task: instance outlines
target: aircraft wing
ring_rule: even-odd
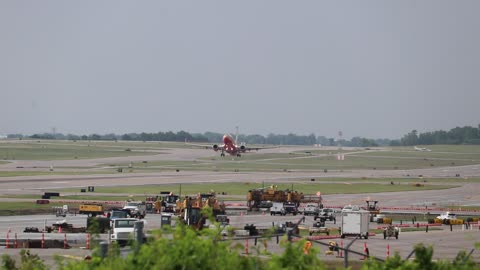
[[[239,148],[243,151],[256,151],[265,149],[269,149],[278,148],[277,146],[265,147],[248,147],[243,145]]]
[[[189,143],[185,143],[185,145],[195,147],[197,148],[212,149],[214,148],[213,144],[197,144]],[[221,145],[219,145],[219,148],[221,148]]]

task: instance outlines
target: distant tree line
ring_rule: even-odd
[[[402,146],[425,145],[447,144],[452,145],[465,144],[476,145],[480,145],[480,123],[477,128],[471,126],[459,127],[454,128],[448,131],[442,131],[444,130],[422,133],[418,133],[417,130],[413,130],[407,134],[403,136],[400,140],[391,141],[390,144],[392,146]]]
[[[252,135],[239,134],[237,143],[254,144],[293,145],[312,145],[316,144],[324,146],[374,147],[377,146],[402,146],[423,145],[446,144],[480,144],[480,124],[477,128],[469,126],[452,128],[450,131],[438,131],[419,133],[415,129],[398,140],[382,139],[370,139],[362,137],[354,137],[349,140],[343,139],[337,140],[333,138],[328,138],[324,136],[315,136],[315,134],[305,135],[297,135],[292,133],[285,135],[271,133],[266,136],[256,134]],[[83,135],[79,135],[55,133],[55,134],[50,133],[36,134],[29,136],[24,136],[21,134],[8,134],[8,138],[52,139],[65,140],[103,140],[114,141],[118,140],[127,141],[161,141],[215,143],[220,143],[224,134],[212,132],[198,133],[189,133],[185,131],[174,132],[168,131],[169,132],[145,133],[130,133],[119,135],[113,133],[101,135],[97,134]]]
[[[180,131],[176,133],[169,131],[168,132],[146,133],[130,133],[119,135],[111,133],[102,135],[98,134],[80,135],[69,134],[65,135],[60,133],[44,133],[34,134],[30,136],[25,136],[21,134],[9,134],[7,138],[18,138],[62,140],[95,140],[116,141],[120,140],[125,141],[169,141],[182,142],[219,143],[221,142],[224,134],[212,132],[206,132],[202,134],[198,133],[189,133],[184,131]],[[321,136],[316,137],[313,133],[309,135],[297,135],[292,133],[285,135],[271,133],[266,136],[256,134],[250,135],[239,134],[237,143],[254,144],[289,145],[312,145],[317,144],[325,146],[350,146],[363,147],[389,145],[390,140],[386,139],[379,139],[375,140],[359,137],[355,137],[350,140],[337,140]]]

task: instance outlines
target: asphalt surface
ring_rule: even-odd
[[[252,182],[260,183],[296,181],[307,181],[311,179],[340,177],[349,178],[399,178],[412,177],[412,183],[418,181],[418,176],[455,178],[459,173],[458,182],[460,187],[444,190],[355,194],[323,195],[324,205],[363,204],[367,198],[381,201],[381,207],[417,207],[451,205],[480,205],[480,183],[463,183],[461,178],[480,177],[480,165],[409,170],[360,170],[330,171],[326,173],[322,171],[297,171],[270,173],[260,172],[251,173],[237,172],[198,172],[168,171],[155,173],[66,176],[36,176],[4,177],[0,178],[0,194],[39,194],[61,188],[83,188],[87,186],[116,186],[191,183]],[[390,255],[397,251],[404,259],[412,250],[414,245],[420,243],[434,246],[436,259],[453,259],[459,250],[471,250],[480,240],[480,232],[477,227],[466,231],[457,226],[452,232],[446,226],[439,231],[401,233],[399,239],[384,240],[382,236],[374,236],[366,240],[358,240],[351,246],[356,250],[362,252],[366,242],[371,255],[385,258],[387,243],[390,249]],[[23,170],[34,167],[47,169],[51,166],[66,166],[87,167],[102,164],[149,160],[192,160],[205,155],[205,150],[181,149],[169,149],[157,155],[85,160],[45,161],[17,161],[0,165],[0,170]],[[49,225],[59,220],[53,215],[0,217],[0,239],[4,239],[10,230],[9,237],[17,233],[17,237],[24,237],[23,232],[24,227]],[[259,214],[258,215],[232,216],[231,221],[233,225],[241,226],[252,223],[260,227],[270,227],[274,223],[281,223],[285,221],[296,221],[299,217],[282,217]],[[52,258],[53,254],[65,254],[69,257],[81,259],[90,252],[81,248],[83,235],[67,235],[71,241],[77,241],[78,247],[67,250],[33,250],[48,262],[53,262]],[[80,226],[86,226],[86,216],[67,216],[67,222]],[[148,215],[146,229],[159,228],[159,215]],[[283,249],[273,240],[268,243],[268,251],[279,252]],[[18,250],[0,248],[2,254],[18,254]],[[271,152],[292,152],[292,148],[266,149]],[[342,260],[333,256],[323,255],[326,248],[322,247],[321,257],[326,259]],[[471,255],[476,261],[480,259],[477,251]],[[314,222],[307,217],[306,226]],[[344,239],[344,245],[352,239]],[[359,259],[359,256],[351,256],[351,259]],[[328,226],[337,226],[335,223]]]

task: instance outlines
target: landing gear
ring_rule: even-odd
[[[221,157],[225,157],[225,155],[222,151],[221,156]]]
[[[236,154],[237,157],[241,157],[241,154]]]

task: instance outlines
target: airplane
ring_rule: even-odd
[[[430,152],[431,150],[431,149],[420,147],[414,146],[414,149],[417,151],[426,151]]]
[[[221,156],[224,157],[226,153],[232,156],[241,157],[241,154],[246,152],[247,151],[266,149],[266,147],[248,147],[244,144],[237,145],[236,141],[238,140],[238,134],[235,139],[230,135],[228,134],[224,134],[222,140],[222,144],[215,144],[212,146],[189,144],[190,145],[205,147],[207,149],[211,148],[216,152],[221,151]]]

